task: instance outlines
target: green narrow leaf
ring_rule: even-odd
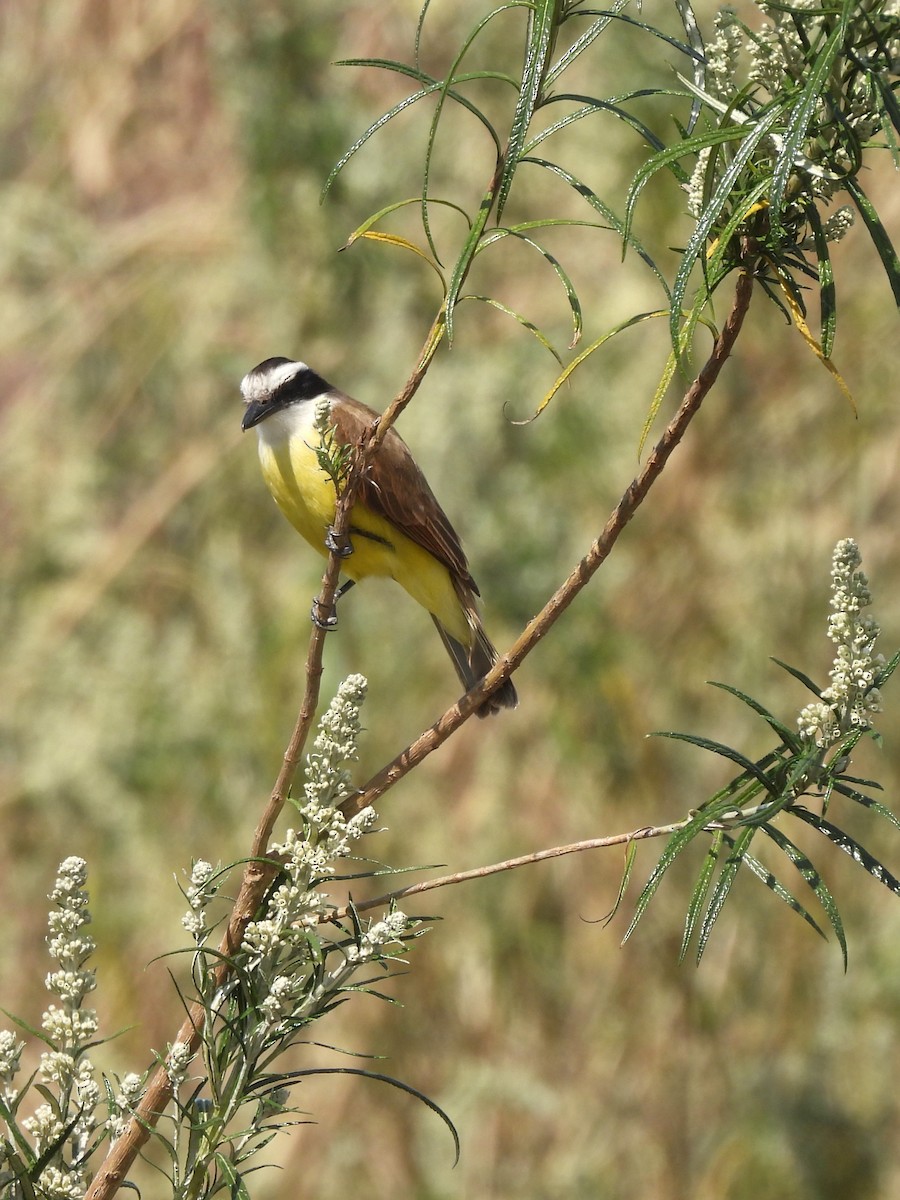
[[[544,334],[536,325],[521,314],[492,297],[476,294],[468,293],[460,297],[460,303],[467,300],[479,301],[493,307],[514,319],[518,323],[535,337],[545,349],[549,351],[558,363],[562,365],[561,357]]]
[[[564,168],[548,160],[529,156],[522,157],[522,163],[531,163],[539,166],[558,176],[583,198],[593,208],[601,214],[615,232],[624,237],[624,224],[590,187]],[[634,236],[628,236],[627,242],[650,268],[660,283],[668,297],[670,293],[667,282],[649,254]]]
[[[665,873],[676,860],[678,856],[697,835],[703,831],[710,819],[707,811],[694,813],[692,818],[670,836],[655,867],[636,902],[635,913],[622,940],[622,945],[630,938],[659,886]]]
[[[749,130],[747,125],[735,124],[706,132],[692,137],[664,149],[643,163],[636,173],[626,199],[625,216],[625,233],[630,233],[635,206],[642,190],[653,176],[663,168],[671,169],[672,164],[690,154],[697,154],[709,147],[731,141],[739,142],[748,136]],[[687,173],[682,171],[684,181],[688,178]]]
[[[546,71],[544,82],[545,90],[550,88],[573,62],[586,50],[611,22],[628,4],[630,0],[617,0],[610,10],[601,14],[588,10],[577,10],[570,15],[584,17],[592,16],[597,17],[584,33],[577,38],[567,50],[563,52],[556,64]]]
[[[900,664],[900,652],[898,650],[884,666],[880,669],[876,686],[880,688],[887,682]]]
[[[656,151],[663,152],[666,144],[643,122],[627,110],[612,102],[584,95],[563,93],[547,99],[546,104],[565,102],[580,103],[582,107],[535,137],[523,150],[523,154],[530,153],[533,148],[551,134],[575,120],[583,118],[593,112],[610,112],[638,133],[644,141]],[[675,158],[664,164],[682,182],[686,182],[687,177]],[[646,95],[659,94],[656,90],[647,89],[642,94]],[[681,93],[669,90],[666,95],[681,95]],[[642,93],[633,93],[633,97]]]
[[[797,669],[771,655],[771,660],[803,684],[817,699],[821,699],[821,695],[822,689],[817,686],[809,677]]]
[[[693,79],[696,87],[701,90],[705,82],[705,69],[706,55],[702,35],[689,0],[676,0],[676,8],[680,16],[687,40],[691,49],[691,55],[693,62]],[[689,123],[689,129],[693,129],[701,111],[701,101],[695,96],[692,106]]]
[[[848,948],[842,922],[837,906],[831,893],[818,871],[805,853],[785,834],[773,825],[766,823],[762,827],[765,833],[790,860],[817,898],[833,929],[841,949],[845,972],[848,964]]]
[[[750,854],[745,854],[743,860],[748,869],[771,891],[799,916],[807,922],[823,939],[827,940],[826,934],[808,911],[777,878],[772,872]]]
[[[874,206],[865,194],[857,179],[849,175],[843,182],[843,186],[850,195],[866,226],[873,243],[879,255],[893,293],[896,304],[900,307],[900,261],[889,236]]]
[[[718,861],[724,835],[723,831],[717,830],[714,834],[706,854],[688,907],[678,959],[679,962],[683,961],[698,921],[705,905],[711,880]]]
[[[837,314],[834,275],[830,254],[818,210],[815,204],[810,204],[806,212],[812,232],[817,261],[817,270],[819,287],[821,342],[822,351],[826,358],[831,358],[836,332]]]
[[[739,751],[722,743],[696,735],[672,731],[654,731],[652,735],[682,741],[720,756],[737,764],[747,775],[755,778],[762,786],[764,790],[774,797],[780,795],[774,787],[771,780],[756,762],[749,759]]]
[[[709,681],[710,685],[720,689],[736,697],[762,717],[788,748],[796,752],[800,750],[800,739],[797,733],[785,725],[773,715],[760,703],[741,691],[725,683],[714,681]]]
[[[747,131],[731,162],[722,174],[708,205],[701,214],[682,256],[672,291],[672,312],[670,328],[673,347],[678,350],[680,315],[687,286],[695,263],[702,254],[712,230],[732,196],[734,186],[759,144],[768,134],[781,115],[781,107],[773,105],[751,130]]]
[[[461,289],[478,249],[488,219],[493,207],[495,193],[489,189],[484,195],[465,242],[460,252],[447,285],[447,291],[444,303],[445,319],[445,333],[448,345],[452,347],[454,332],[454,315],[456,306],[459,301]]]
[[[894,894],[900,896],[900,882],[880,861],[853,838],[827,820],[798,805],[791,808],[791,814],[818,830],[836,846],[849,856],[869,874]]]
[[[841,779],[831,781],[832,790],[889,821],[895,828],[900,829],[900,818],[885,805],[875,799],[857,790],[847,786]]]
[[[574,347],[580,339],[583,325],[581,304],[570,277],[556,257],[538,242],[524,233],[522,225],[492,230],[482,241],[477,251],[479,253],[495,242],[507,236],[513,236],[536,250],[553,269],[564,288],[572,316],[573,324],[573,338],[570,345]]]
[[[518,100],[512,122],[496,198],[498,219],[501,218],[535,110],[540,101],[545,75],[548,69],[557,30],[559,0],[532,0],[529,7],[526,53]]]
[[[602,918],[601,923],[606,927],[616,915],[620,907],[631,876],[637,853],[637,842],[632,839],[627,842],[625,854],[625,861],[617,895],[611,910]]]
[[[752,826],[743,827],[731,844],[730,852],[721,870],[714,889],[699,932],[696,959],[699,964],[714,926],[721,913],[742,864],[745,855],[757,830]]]
[[[345,59],[335,65],[377,67],[393,71],[418,80],[421,84],[421,89],[405,97],[375,121],[351,146],[341,157],[330,172],[320,194],[320,198],[325,198],[336,178],[354,155],[382,128],[391,120],[416,102],[444,89],[444,81],[437,81],[404,64],[386,60]],[[454,89],[447,94],[476,117],[491,136],[498,158],[502,152],[500,140],[492,124],[478,108],[463,95]],[[467,82],[467,77],[463,76],[455,82]],[[476,73],[475,77],[481,78],[484,73]]]
[[[459,81],[457,70],[473,44],[487,25],[498,15],[518,6],[517,3],[505,3],[494,9],[479,21],[463,42],[446,75],[438,96],[427,140],[424,162],[422,196],[422,223],[429,246],[436,260],[440,261],[436,246],[432,235],[428,210],[429,198],[429,185],[436,138],[446,99],[452,95],[453,85]],[[481,72],[478,77],[484,77]]]
[[[854,0],[843,0],[838,22],[819,53],[812,69],[808,74],[801,94],[788,117],[782,144],[774,167],[770,199],[772,228],[777,232],[781,227],[781,217],[789,180],[804,145],[808,139],[808,129],[821,95],[827,88],[828,78],[835,59],[843,43],[854,5]]]

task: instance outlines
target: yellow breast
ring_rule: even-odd
[[[314,403],[300,403],[258,424],[260,462],[264,479],[279,508],[295,528],[319,553],[326,556],[325,537],[335,515],[335,490],[333,482],[320,467],[314,448],[322,441],[314,426]],[[353,553],[342,564],[342,572],[355,581],[371,575],[395,578],[416,601],[440,619],[445,628],[465,646],[473,637],[447,567],[377,514],[357,503],[351,515]]]

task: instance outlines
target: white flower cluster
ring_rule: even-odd
[[[61,1106],[42,1105],[21,1125],[32,1137],[39,1156],[57,1144],[64,1129],[70,1124],[68,1139],[76,1163],[84,1156],[96,1126],[94,1114],[102,1096],[95,1074],[94,1066],[83,1048],[97,1037],[98,1025],[96,1010],[81,1007],[85,997],[96,987],[95,971],[84,966],[96,945],[84,928],[91,922],[86,888],[87,864],[83,858],[72,856],[61,862],[50,898],[56,906],[49,912],[47,946],[59,968],[47,974],[44,985],[60,999],[60,1005],[50,1004],[40,1024],[52,1048],[41,1054],[38,1071],[45,1085],[52,1085],[60,1097]],[[83,1168],[66,1165],[59,1151],[41,1174],[39,1184],[48,1200],[62,1200],[82,1195],[87,1182]],[[73,1124],[67,1107],[76,1110]]]
[[[861,611],[872,603],[867,578],[860,569],[861,555],[854,539],[844,539],[837,544],[832,561],[832,593],[828,635],[838,648],[830,674],[831,685],[821,693],[821,700],[805,707],[798,718],[801,735],[820,748],[827,748],[852,728],[871,728],[871,716],[880,711],[880,696],[875,684],[885,660],[883,655],[874,653],[874,644],[881,630],[874,618]]]
[[[380,952],[385,945],[392,942],[402,942],[402,936],[411,925],[410,919],[399,909],[388,914],[380,921],[373,924],[361,937],[357,946],[349,947],[348,960],[352,962],[364,961],[371,958]]]
[[[11,1105],[15,1100],[18,1094],[14,1084],[15,1077],[19,1070],[21,1054],[25,1046],[24,1041],[19,1040],[16,1034],[9,1030],[0,1030],[0,1085],[2,1085],[2,1096],[5,1102]]]
[[[710,94],[716,98],[729,101],[736,90],[735,78],[743,39],[741,27],[738,23],[735,9],[730,6],[724,6],[717,13],[714,22],[717,36],[707,48],[706,87]]]
[[[736,124],[755,119],[768,99],[796,93],[806,82],[814,49],[832,33],[832,16],[819,0],[795,0],[789,5],[758,0],[758,6],[767,19],[756,31],[743,24],[730,5],[720,9],[715,19],[716,37],[707,45],[704,87],[687,84],[714,111]],[[810,117],[810,139],[806,149],[796,154],[795,167],[806,177],[810,191],[816,198],[827,200],[842,186],[843,178],[854,166],[845,148],[827,132],[843,126],[864,146],[883,126],[884,90],[890,87],[900,53],[900,24],[897,19],[898,0],[881,0],[866,17],[856,16],[851,19],[861,24],[866,21],[865,35],[874,34],[879,38],[877,55],[868,51],[846,61],[858,61],[860,69],[844,81],[845,99],[836,122],[833,98],[821,99]],[[706,161],[698,161],[691,179],[686,186],[689,213],[697,217],[703,201],[699,191],[705,172]],[[767,139],[773,153],[780,153],[784,143],[781,135],[773,134]],[[742,54],[747,53],[746,77],[751,87],[748,92],[740,71]],[[885,81],[879,84],[871,75],[880,72]],[[838,224],[839,236],[846,232],[847,226]]]
[[[191,883],[185,891],[185,895],[190,905],[190,909],[182,918],[182,925],[198,943],[202,942],[209,931],[206,909],[213,898],[216,890],[212,883],[216,875],[216,869],[209,863],[201,859],[194,863],[191,874]]]
[[[335,861],[350,855],[355,842],[373,826],[377,816],[370,806],[348,819],[337,806],[353,792],[351,775],[344,764],[356,759],[361,727],[359,717],[368,684],[362,675],[351,675],[341,685],[321,720],[311,753],[308,757],[300,812],[302,827],[287,829],[284,839],[269,848],[281,860],[285,878],[273,891],[264,914],[245,928],[243,948],[251,957],[250,966],[263,994],[258,1003],[262,1021],[260,1036],[270,1036],[284,1016],[313,1010],[330,989],[330,983],[310,990],[312,964],[308,936],[332,903],[318,885],[336,872]]]
[[[176,1089],[187,1079],[187,1069],[193,1057],[193,1052],[188,1042],[178,1041],[170,1045],[165,1061],[165,1067],[169,1080]]]
[[[112,1099],[110,1105],[110,1111],[106,1124],[110,1137],[114,1141],[124,1133],[130,1117],[140,1100],[144,1085],[144,1077],[135,1073],[128,1073],[121,1080],[118,1091]]]

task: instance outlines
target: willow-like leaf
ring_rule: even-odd
[[[780,791],[761,767],[733,747],[696,735],[673,731],[655,731],[652,735],[682,741],[708,751],[735,763],[747,774],[757,780],[768,794],[774,798],[780,798]]]
[[[731,843],[730,852],[719,874],[699,931],[697,945],[696,960],[699,964],[715,924],[719,917],[739,871],[746,853],[757,831],[755,827],[749,826],[741,829]]]
[[[688,155],[697,154],[712,146],[732,141],[737,142],[747,137],[750,132],[746,125],[734,124],[705,132],[665,148],[654,155],[640,166],[631,184],[625,206],[625,225],[626,233],[630,233],[636,203],[643,189],[652,177],[662,169],[672,169],[672,165]],[[687,181],[689,175],[682,170],[682,181]]]
[[[600,920],[605,927],[614,919],[621,905],[630,880],[637,853],[637,843],[633,840],[629,840],[626,845],[624,866],[616,898],[610,911]]]
[[[398,235],[370,229],[369,231],[360,234],[351,240],[369,240],[403,249],[414,254],[430,266],[440,279],[444,294],[446,294],[446,283],[439,264],[427,253],[420,247],[408,239]],[[348,241],[348,246],[352,243]]]
[[[626,24],[649,34],[677,50],[697,63],[702,67],[703,63],[702,40],[699,49],[672,36],[659,29],[626,14],[623,10],[625,5],[620,3],[614,10],[607,10],[606,15],[622,24]],[[604,16],[602,10],[579,9],[571,16]],[[702,68],[699,78],[702,82]]]
[[[866,195],[856,177],[848,177],[843,184],[861,215],[884,268],[897,305],[900,306],[900,260],[876,209]]]
[[[723,172],[709,203],[701,214],[682,256],[672,291],[673,303],[670,326],[673,347],[677,349],[678,343],[680,311],[695,262],[703,254],[708,238],[726,206],[733,200],[733,189],[760,142],[767,136],[771,128],[779,118],[781,109],[774,105],[751,130],[747,131],[731,162]]]
[[[703,831],[710,819],[707,811],[694,814],[688,822],[671,835],[655,867],[637,900],[633,917],[622,939],[622,945],[630,938],[656,892],[666,872],[695,837]]]
[[[783,669],[806,687],[817,699],[821,699],[821,694],[823,689],[813,682],[807,675],[776,657],[771,656],[771,661]]]
[[[632,113],[611,101],[607,101],[577,93],[562,93],[547,99],[546,104],[565,102],[576,103],[583,106],[574,114],[569,114],[575,119],[580,119],[592,112],[610,112],[638,133],[645,142],[659,152],[665,151],[665,144],[649,127]],[[688,177],[675,159],[666,164],[681,182],[686,182]],[[549,131],[535,138],[522,152],[527,153],[546,136],[550,136]],[[675,91],[668,91],[667,95],[681,95]],[[652,94],[660,94],[659,90],[654,90]]]
[[[475,300],[489,305],[509,316],[534,336],[546,350],[550,352],[557,362],[562,366],[562,358],[539,327],[519,313],[496,299],[485,295],[468,293],[460,297],[460,303],[467,300]]]
[[[849,856],[869,874],[894,894],[900,896],[900,881],[873,855],[851,836],[824,818],[800,806],[796,806],[791,809],[792,814],[821,833],[836,846]]]
[[[583,326],[581,305],[572,280],[559,261],[553,254],[524,232],[525,226],[512,226],[493,230],[484,238],[478,248],[479,253],[504,237],[513,236],[536,250],[553,269],[564,288],[572,316],[573,324],[573,338],[570,345],[575,346],[580,339]],[[551,224],[556,225],[562,222],[554,221],[530,223],[536,227]]]
[[[894,827],[900,830],[900,818],[889,808],[874,798],[849,786],[846,782],[846,776],[832,781],[832,790],[889,821]]]
[[[826,915],[841,948],[845,972],[848,964],[848,948],[840,914],[832,894],[817,869],[808,857],[782,830],[766,822],[762,827],[763,831],[788,858],[813,892]]]
[[[697,923],[705,906],[710,884],[717,865],[724,836],[723,830],[716,830],[708,848],[688,906],[678,959],[679,963],[684,960]]]
[[[824,235],[821,219],[815,204],[810,204],[805,211],[811,228],[816,255],[819,290],[821,338],[822,351],[828,359],[832,354],[836,332],[837,314],[834,273],[827,241]]]
[[[744,857],[743,861],[747,868],[771,891],[799,916],[803,918],[823,939],[827,940],[826,934],[808,911],[778,879],[768,868],[748,852]]]
[[[668,356],[660,378],[657,384],[647,412],[642,423],[638,441],[638,459],[642,456],[645,445],[662,403],[677,369],[677,358],[674,352],[670,352]]]
[[[560,0],[532,0],[528,5],[528,25],[525,58],[518,100],[511,124],[509,137],[496,196],[497,216],[501,218],[526,140],[528,130],[536,108],[540,102],[545,75],[548,69],[557,31]]]
[[[475,41],[484,29],[496,16],[519,6],[516,2],[502,4],[495,8],[479,21],[463,42],[448,70],[437,99],[426,144],[423,173],[422,201],[421,205],[423,226],[429,246],[436,260],[440,260],[431,231],[428,209],[429,199],[428,193],[434,149],[439,125],[442,116],[445,101],[450,95],[454,84],[458,82],[457,71],[464,58]],[[468,74],[467,79],[489,77],[480,73]],[[508,80],[514,87],[516,81]]]
[[[596,194],[590,187],[566,169],[551,161],[526,155],[521,163],[530,163],[542,167],[563,180],[594,209],[608,221],[609,227],[621,236],[625,236],[624,223]],[[669,297],[669,290],[667,282],[659,268],[637,238],[629,236],[628,243],[650,268]]]
[[[711,686],[718,688],[732,695],[741,701],[763,718],[788,749],[794,752],[799,752],[801,748],[801,740],[797,732],[784,724],[759,702],[740,690],[723,682],[713,681],[708,681]]]
[[[698,88],[702,88],[705,82],[705,73],[706,53],[701,32],[689,0],[676,0],[676,8],[680,16],[687,40],[692,52],[694,83]],[[701,110],[701,102],[695,97],[693,101],[688,126],[688,131],[692,130],[695,126]]]
[[[298,1082],[307,1077],[327,1075],[350,1075],[385,1083],[417,1099],[438,1116],[450,1131],[455,1149],[454,1165],[459,1161],[460,1143],[456,1128],[449,1116],[438,1105],[422,1092],[401,1080],[385,1074],[355,1067],[312,1067],[287,1073],[284,1076],[286,1084]]]
[[[900,665],[900,651],[897,651],[879,671],[876,686],[880,688],[887,682]]]
[[[548,90],[568,68],[599,36],[615,17],[619,16],[630,0],[616,0],[609,11],[600,12],[596,10],[578,9],[570,13],[571,17],[593,17],[597,18],[586,31],[579,36],[563,53],[555,64],[546,71],[544,79],[544,90]]]
[[[883,113],[887,118],[887,122],[882,121],[881,126],[886,139],[889,143],[896,166],[897,160],[897,142],[893,132],[900,134],[900,107],[894,94],[891,84],[877,71],[871,73],[870,77],[879,94],[882,104]]]
[[[533,414],[525,421],[513,422],[517,424],[527,423],[536,419],[548,405],[566,381],[579,366],[606,342],[624,330],[649,319],[668,316],[667,310],[658,310],[654,312],[638,314],[616,326],[579,353],[558,377]]]
[[[213,1156],[212,1160],[228,1185],[228,1192],[230,1200],[250,1200],[250,1195],[242,1176],[235,1166],[223,1152],[216,1152]]]
[[[486,224],[494,205],[495,191],[489,188],[484,194],[477,213],[464,244],[458,256],[449,280],[444,305],[445,320],[444,327],[448,345],[452,345],[454,333],[454,316],[455,308],[460,298],[460,291],[479,248]]]
[[[782,212],[789,179],[801,154],[801,148],[808,139],[809,126],[822,93],[827,90],[831,69],[845,38],[855,0],[843,0],[838,22],[819,53],[811,70],[806,74],[804,87],[789,116],[773,172],[772,187],[770,196],[772,227],[776,234],[780,231]]]
[[[581,107],[567,114],[540,131],[523,147],[522,156],[531,154],[538,145],[568,126],[589,116],[604,112],[610,112],[635,130],[645,140],[657,150],[664,150],[664,143],[642,122],[621,106],[625,101],[652,96],[662,96],[684,98],[685,92],[675,89],[645,88],[619,94],[607,100],[603,100],[571,94],[548,96],[545,102],[546,106],[562,101],[586,101]],[[676,163],[669,167],[681,182],[686,182],[689,175]]]
[[[330,172],[322,189],[321,198],[326,196],[337,177],[353,156],[382,128],[391,120],[416,102],[444,89],[444,83],[433,79],[404,64],[386,60],[351,59],[341,61],[335,65],[358,66],[372,66],[396,71],[408,77],[419,79],[422,85],[421,90],[412,93],[396,104],[373,123],[351,146],[341,157]],[[492,124],[476,105],[454,89],[447,94],[474,115],[487,130],[494,144],[498,160],[502,152],[501,142]],[[471,78],[483,78],[485,73],[476,73]],[[468,81],[464,75],[458,82]]]

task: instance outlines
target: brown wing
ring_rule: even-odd
[[[478,594],[478,589],[469,572],[467,560],[458,536],[401,436],[390,429],[371,462],[360,486],[359,499],[366,507],[384,518],[445,565],[457,579]],[[337,438],[343,444],[356,445],[364,433],[379,416],[372,408],[334,389],[334,394],[340,401],[333,414]]]

